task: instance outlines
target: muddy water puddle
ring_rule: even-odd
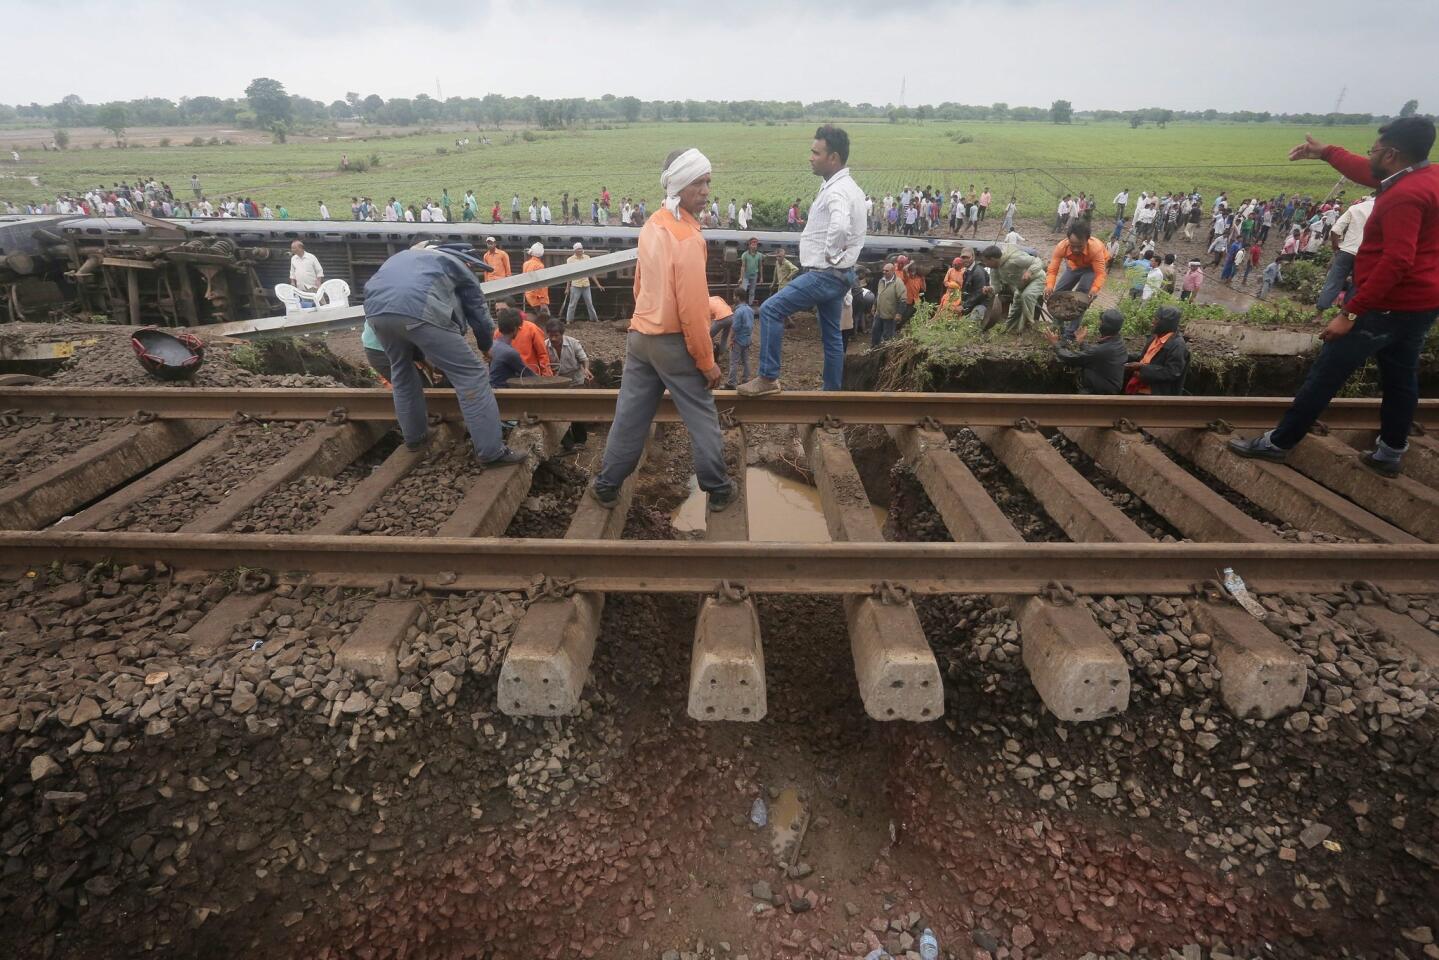
[[[830,538],[824,517],[819,492],[815,487],[760,467],[748,467],[746,473],[746,495],[750,540],[755,541],[788,542],[828,542]],[[706,528],[706,495],[699,489],[696,477],[690,476],[690,496],[672,514],[672,524],[677,531],[684,533],[703,533]],[[880,507],[872,507],[877,523],[883,526],[887,511]]]

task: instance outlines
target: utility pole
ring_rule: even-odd
[[[900,107],[905,107],[905,93],[906,77],[902,75],[899,103]]]
[[[436,100],[443,102],[443,97],[439,78],[437,75],[436,80]]]

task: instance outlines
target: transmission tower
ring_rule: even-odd
[[[1332,112],[1336,114],[1339,113],[1347,91],[1347,84],[1341,88],[1333,108]]]

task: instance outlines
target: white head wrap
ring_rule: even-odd
[[[678,216],[679,191],[712,172],[711,164],[707,157],[696,148],[689,148],[670,163],[661,175],[661,185],[665,195],[664,206],[674,216]]]
[[[529,248],[528,253],[531,257],[542,257],[544,254],[544,248],[542,244],[538,242],[536,242]]]

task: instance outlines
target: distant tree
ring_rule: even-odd
[[[931,119],[933,114],[933,109],[928,103],[915,108],[914,115],[916,120],[922,121]]]
[[[277,125],[287,125],[292,117],[292,102],[282,83],[274,79],[262,77],[254,79],[246,88],[244,92],[250,107],[255,116],[257,126],[273,130]]]
[[[1210,108],[1203,111],[1203,119],[1207,121],[1213,121],[1217,119],[1219,114],[1217,110],[1213,108]]]
[[[1072,123],[1073,109],[1071,102],[1066,100],[1056,100],[1051,104],[1050,111],[1050,118],[1053,123]]]
[[[128,114],[124,104],[114,102],[103,105],[98,112],[96,118],[98,125],[112,133],[117,143],[123,138],[128,121]]]
[[[78,95],[69,94],[51,108],[50,113],[52,119],[59,124],[75,124],[80,118],[85,105],[83,100]]]
[[[375,94],[370,94],[364,98],[361,104],[361,111],[365,119],[373,121],[375,120],[380,110],[384,108],[385,104],[384,99]]]
[[[1170,109],[1157,109],[1154,113],[1153,120],[1159,127],[1163,128],[1167,127],[1167,123],[1171,121],[1174,117],[1174,111]]]
[[[1144,123],[1144,118],[1142,114],[1137,112],[1129,114],[1128,118],[1129,125],[1133,129],[1137,128]]]
[[[337,120],[351,118],[354,114],[353,105],[346,100],[335,100],[330,103],[327,111],[331,119]]]
[[[61,150],[68,148],[70,141],[70,137],[69,132],[63,129],[56,129],[53,134],[53,140],[57,147]]]
[[[642,104],[638,98],[631,96],[626,96],[619,99],[618,104],[625,120],[632,123],[638,120],[641,114]]]
[[[1008,118],[1010,110],[1009,104],[1002,102],[996,102],[991,105],[990,109],[993,119],[998,120],[1004,120]]]
[[[360,96],[357,92],[351,91],[345,94],[345,101],[351,108],[357,114],[361,100]]]
[[[1418,107],[1418,103],[1417,99],[1410,99],[1402,106],[1399,112],[1399,117],[1408,117],[1413,116],[1417,113]]]

